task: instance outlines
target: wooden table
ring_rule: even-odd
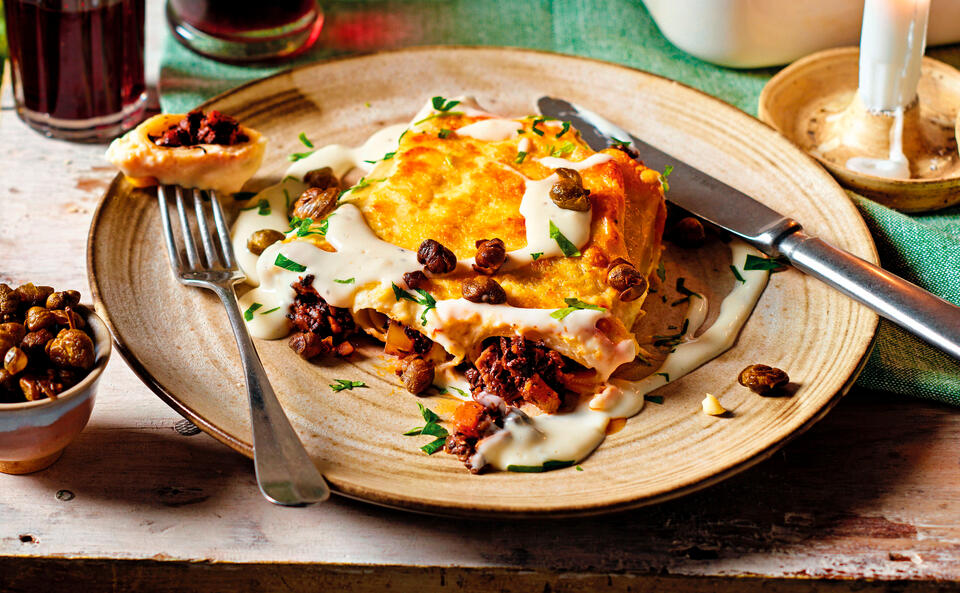
[[[677,501],[609,517],[546,521],[473,521],[408,514],[336,497],[327,504],[307,509],[284,509],[266,503],[256,489],[251,462],[204,435],[185,432],[178,416],[149,391],[117,355],[105,373],[90,425],[53,468],[29,476],[0,476],[0,591],[88,590],[229,591],[277,590],[436,591],[685,591],[704,590],[769,591],[897,590],[937,591],[960,588],[960,414],[950,408],[881,394],[856,392],[847,397],[825,420],[766,462],[718,486]],[[7,87],[0,122],[0,283],[28,282],[86,289],[85,244],[91,214],[115,171],[102,160],[103,146],[79,145],[46,139],[26,128],[15,115]],[[153,2],[148,72],[156,72],[160,2]]]

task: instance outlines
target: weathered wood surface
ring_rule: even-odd
[[[186,436],[174,430],[179,417],[155,397],[116,356],[107,369],[90,425],[53,468],[28,476],[0,476],[0,591],[39,591],[67,586],[79,590],[157,590],[200,591],[297,590],[538,591],[847,590],[853,578],[878,579],[854,586],[869,590],[955,590],[960,572],[960,414],[943,406],[857,392],[842,402],[827,418],[770,460],[718,486],[674,502],[609,517],[531,522],[467,521],[415,515],[338,498],[312,509],[282,509],[266,503],[257,492],[250,462],[203,434]],[[85,243],[90,216],[113,173],[101,160],[103,146],[81,146],[45,139],[27,129],[12,113],[8,89],[0,113],[0,283],[35,282],[86,290]]]

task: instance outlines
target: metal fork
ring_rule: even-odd
[[[237,344],[243,366],[250,407],[256,477],[261,492],[272,503],[287,506],[305,506],[326,500],[331,493],[323,477],[313,464],[285,414],[271,386],[247,329],[237,302],[234,285],[244,279],[235,259],[227,226],[216,193],[175,186],[159,186],[158,193],[160,211],[171,267],[181,284],[206,288],[216,293],[225,307]],[[185,260],[175,240],[170,210],[173,201],[182,235]],[[202,254],[195,241],[191,219],[200,235]],[[210,229],[205,204],[212,212],[214,227]]]

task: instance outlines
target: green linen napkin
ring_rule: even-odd
[[[603,4],[587,0],[516,0],[509,2],[476,2],[472,0],[356,1],[338,0],[324,3],[327,21],[318,47],[281,67],[359,52],[412,45],[445,44],[514,46],[579,55],[620,63],[669,77],[704,91],[756,116],[759,92],[777,69],[734,70],[705,63],[677,49],[665,39],[642,4],[635,0],[606,0]],[[960,304],[960,208],[910,218],[867,199],[850,194],[873,233],[885,268],[955,303]],[[960,364],[885,321],[879,328],[876,346],[857,385],[864,388],[898,393],[960,406]],[[164,112],[184,112],[215,94],[252,79],[276,72],[281,66],[230,66],[200,57],[167,37],[160,81],[160,99]],[[960,68],[960,46],[929,50],[928,54]]]

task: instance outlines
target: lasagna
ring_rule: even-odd
[[[287,337],[292,348],[304,358],[352,355],[356,336],[363,332],[383,342],[386,353],[396,358],[398,378],[410,392],[421,394],[432,388],[463,394],[443,449],[461,458],[469,468],[553,467],[580,459],[602,440],[609,416],[590,409],[590,403],[611,399],[610,374],[633,359],[641,352],[631,329],[642,314],[648,278],[658,265],[666,212],[660,176],[615,147],[595,153],[569,123],[533,115],[509,118],[487,112],[471,100],[433,97],[409,123],[384,129],[359,148],[332,145],[299,154],[282,182],[249,199],[234,226],[233,239],[238,258],[254,288],[240,299],[252,334],[265,338]],[[551,427],[568,425],[574,418],[585,436],[567,440]],[[364,176],[351,185],[343,179],[358,168]]]

